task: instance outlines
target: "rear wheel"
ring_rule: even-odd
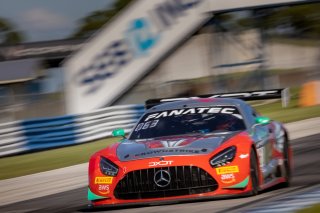
[[[256,195],[258,194],[259,182],[259,174],[258,170],[257,159],[254,149],[251,149],[250,154],[250,177],[252,185],[252,195]]]

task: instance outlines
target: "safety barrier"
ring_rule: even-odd
[[[121,105],[119,106],[114,106],[101,109],[88,113],[73,115],[69,115],[57,117],[26,120],[0,124],[0,157],[38,150],[46,149],[84,143],[111,136],[112,131],[117,128],[123,128],[127,134],[144,111],[144,105]]]

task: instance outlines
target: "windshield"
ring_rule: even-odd
[[[218,106],[214,107],[202,107],[190,108],[176,109],[156,112],[145,114],[140,120],[133,130],[129,138],[130,139],[143,139],[177,135],[185,134],[200,133],[205,134],[218,131],[220,132],[245,130],[245,127],[242,116],[236,107],[228,106]]]

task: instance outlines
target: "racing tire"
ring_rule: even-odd
[[[291,167],[290,156],[289,141],[286,139],[284,143],[283,153],[284,157],[284,164],[285,176],[284,174],[285,182],[282,184],[280,184],[284,187],[289,187],[291,182]]]
[[[259,175],[257,161],[257,157],[255,152],[253,148],[252,148],[250,152],[250,177],[252,185],[252,188],[251,195],[257,195],[259,191]]]

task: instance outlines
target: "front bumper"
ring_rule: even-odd
[[[236,198],[245,197],[252,195],[251,191],[246,190],[244,191],[237,191],[236,193],[232,194],[222,194],[208,195],[204,194],[200,195],[196,195],[186,196],[182,198],[180,197],[171,197],[160,199],[154,199],[150,200],[148,199],[142,200],[138,200],[132,201],[134,200],[128,200],[124,202],[110,202],[111,200],[109,199],[92,201],[89,207],[97,209],[102,208],[113,208],[130,207],[145,206],[150,205],[148,206],[157,205],[165,205],[179,203],[183,203],[201,201],[210,201],[215,200]]]
[[[147,181],[149,176],[145,171],[138,170],[130,172],[122,179],[117,184],[113,191],[106,195],[96,194],[88,188],[88,197],[94,207],[101,206],[129,204],[146,204],[166,202],[172,202],[188,200],[207,199],[219,198],[221,197],[246,195],[251,192],[251,184],[250,186],[249,176],[237,183],[224,188],[220,187],[218,182],[202,169],[196,167],[185,166],[183,167],[170,167],[166,168],[172,173],[176,171],[184,169],[184,179],[180,179],[178,174],[176,178],[174,176],[172,183],[166,187],[162,188],[157,186],[153,183]],[[165,168],[158,168],[153,171],[159,171]],[[134,184],[133,180],[137,180]],[[194,172],[197,170],[201,172]],[[185,169],[188,167],[191,169]]]

